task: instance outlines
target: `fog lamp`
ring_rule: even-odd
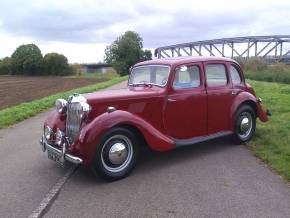
[[[52,136],[52,130],[49,126],[45,126],[44,131],[44,136],[46,140],[50,140]]]
[[[63,140],[64,134],[61,130],[57,129],[56,136],[56,138],[55,143],[60,146],[61,145]]]

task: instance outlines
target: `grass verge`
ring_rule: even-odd
[[[129,77],[126,76],[124,77],[115,77],[108,81],[75,89],[68,91],[56,94],[40,99],[32,101],[33,102],[23,103],[13,107],[0,110],[0,129],[4,128],[11,125],[24,120],[50,108],[54,105],[55,100],[59,98],[66,98],[73,93],[83,93],[92,92],[98,90],[103,89],[125,80]]]
[[[272,167],[276,171],[283,176],[286,180],[290,181],[290,86],[285,84],[265,82],[261,82],[250,80],[247,81],[254,87],[258,97],[264,98],[263,104],[264,108],[269,108],[273,113],[268,122],[266,123],[257,122],[257,130],[255,135],[253,139],[250,144],[251,148],[253,149],[254,153]]]

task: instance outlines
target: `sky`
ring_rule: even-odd
[[[71,63],[90,63],[103,61],[104,49],[118,37],[128,30],[136,31],[143,39],[144,48],[153,50],[158,47],[167,45],[211,39],[230,37],[264,35],[290,35],[290,1],[270,0],[259,1],[247,0],[239,1],[235,0],[229,1],[221,0],[217,1],[203,0],[148,0],[144,1],[132,0],[27,0],[0,0],[0,58],[10,56],[19,45],[33,43],[41,49],[43,55],[50,52],[57,52],[65,55]]]

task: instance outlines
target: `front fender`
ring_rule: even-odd
[[[265,111],[260,103],[254,95],[250,93],[246,92],[240,92],[235,98],[232,105],[231,110],[231,120],[234,120],[236,111],[240,105],[246,103],[250,103],[255,106],[255,108],[257,111],[257,115],[262,122],[266,122],[268,121],[268,117]]]
[[[80,153],[82,157],[85,157],[85,164],[90,163],[93,159],[96,151],[96,147],[100,140],[103,134],[111,128],[115,126],[124,124],[133,126],[139,129],[139,131],[143,134],[146,141],[149,146],[154,150],[160,151],[164,151],[169,150],[175,148],[174,142],[171,138],[166,135],[162,133],[149,123],[143,119],[136,115],[129,112],[120,110],[115,111],[110,113],[106,112],[97,117],[82,129],[80,133],[79,140],[80,145],[79,146]]]

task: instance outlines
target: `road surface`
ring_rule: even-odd
[[[141,158],[136,168],[128,178],[111,183],[107,183],[95,177],[85,167],[79,167],[64,185],[55,199],[45,213],[44,217],[276,217],[290,217],[290,189],[279,176],[272,172],[256,158],[252,154],[245,146],[232,145],[228,139],[222,139],[164,153],[157,153],[149,150],[142,153]],[[68,168],[64,169],[47,159],[46,154],[41,152],[38,140],[42,132],[42,124],[48,112],[45,112],[6,129],[0,130],[0,162],[1,166],[0,177],[0,217],[28,217],[37,207],[51,189],[67,172]],[[112,88],[124,87],[123,83]]]

